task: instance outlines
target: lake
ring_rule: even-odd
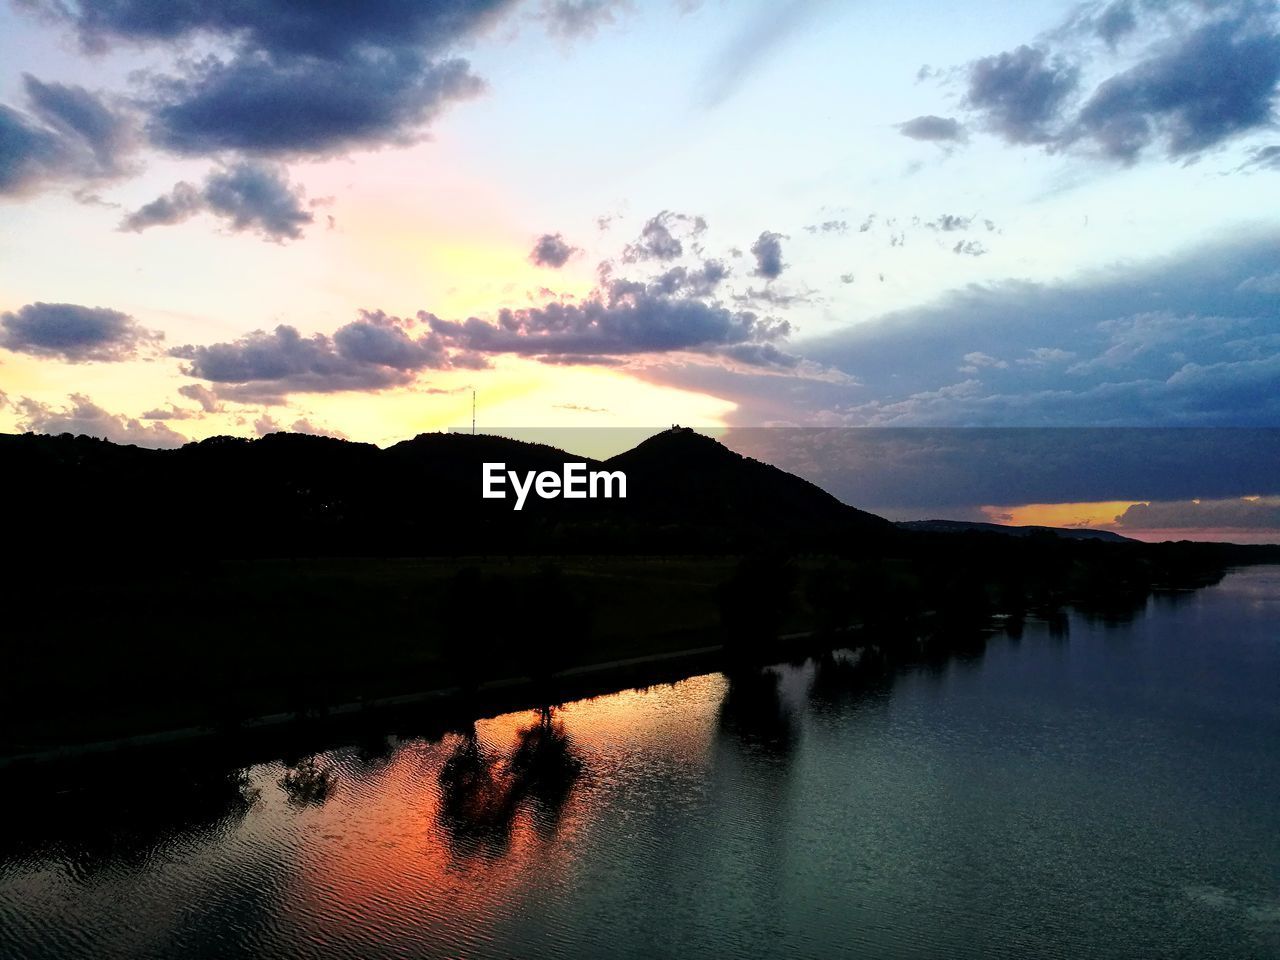
[[[1028,621],[1018,637],[1002,631],[965,656],[881,672],[852,654],[732,679],[715,674],[565,705],[548,717],[529,711],[480,720],[473,729],[432,738],[380,736],[311,757],[298,755],[194,780],[157,764],[103,790],[89,787],[11,810],[0,830],[0,956],[25,958],[198,957],[846,957],[1280,958],[1280,567],[1241,570],[1199,592],[1152,598],[1131,620]]]

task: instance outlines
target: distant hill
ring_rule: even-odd
[[[1062,538],[1076,540],[1098,540],[1112,542],[1140,542],[1110,531],[1081,528],[1067,528],[1036,525],[1003,525],[994,523],[931,519],[912,521],[902,521],[895,523],[898,528],[911,531],[927,533],[960,533],[977,532],[998,534],[1016,537],[1025,537],[1037,534],[1052,534]]]

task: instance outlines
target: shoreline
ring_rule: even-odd
[[[95,741],[84,741],[0,755],[0,775],[54,767],[87,759],[117,758],[194,744],[213,746],[269,739],[273,735],[308,728],[334,734],[360,727],[361,720],[417,713],[422,720],[448,721],[468,712],[481,718],[537,705],[540,682],[528,677],[505,677],[481,683],[471,694],[457,685],[341,703],[313,712],[278,712],[249,718],[227,728],[209,725],[172,728]],[[723,667],[725,644],[712,644],[571,667],[550,676],[559,700],[577,700],[634,688],[675,682]],[[804,637],[804,633],[780,637],[779,641]]]

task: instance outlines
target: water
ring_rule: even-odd
[[[453,733],[435,741],[386,738],[320,755],[312,766],[269,762],[200,786],[159,769],[90,802],[80,793],[9,817],[0,835],[0,955],[7,957],[656,957],[1280,957],[1280,567],[1231,573],[1220,585],[1176,599],[1155,599],[1130,623],[1101,623],[1072,614],[1067,631],[1031,622],[1021,637],[995,636],[982,653],[880,677],[838,663],[785,668],[731,684],[719,674],[565,706],[547,727],[533,712],[480,721],[475,742]]]

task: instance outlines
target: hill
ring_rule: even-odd
[[[1049,534],[1066,539],[1081,540],[1098,540],[1115,543],[1127,542],[1132,543],[1140,542],[1110,531],[1081,528],[1066,528],[1037,525],[1007,525],[985,522],[961,521],[938,519],[911,521],[900,521],[895,524],[899,529],[924,533],[987,533],[1018,537]]]
[[[387,448],[337,439],[279,432],[256,440],[218,436],[173,450],[144,449],[81,436],[0,435],[0,468],[8,479],[13,503],[22,504],[8,530],[12,544],[28,556],[65,552],[68,543],[92,555],[159,554],[169,557],[414,556],[488,552],[539,553],[725,552],[764,546],[873,549],[897,533],[887,521],[843,504],[819,488],[770,465],[746,458],[689,429],[664,431],[602,465],[549,446],[489,435],[423,434]],[[567,462],[627,473],[628,498],[579,500],[529,498],[518,512],[511,501],[481,497],[482,463],[499,461],[517,473],[561,471]]]

